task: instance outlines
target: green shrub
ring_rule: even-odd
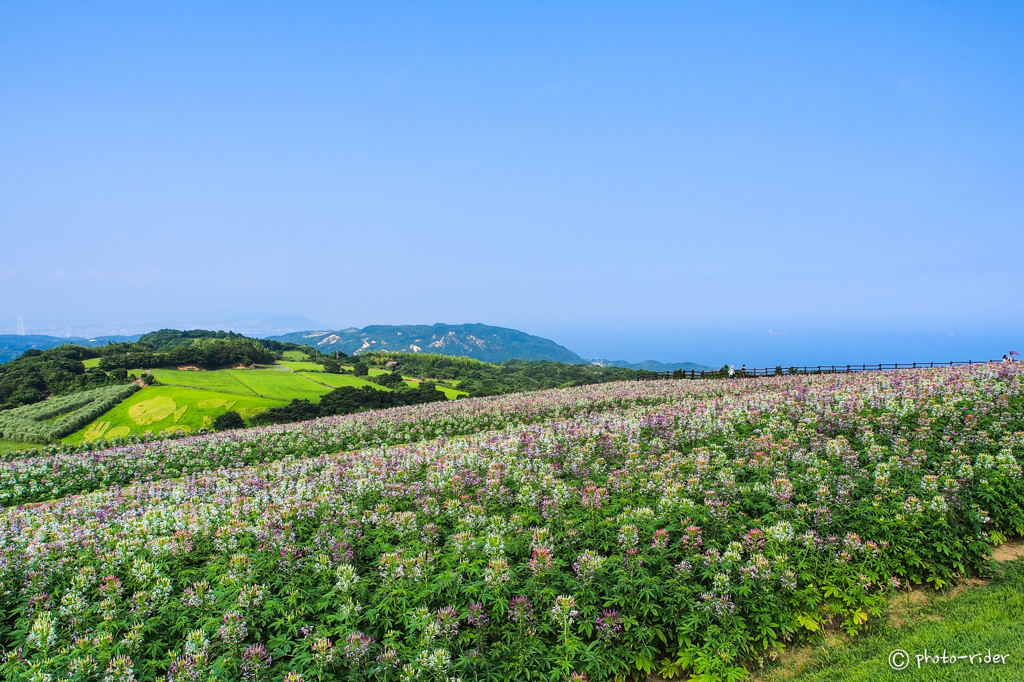
[[[228,411],[214,418],[213,426],[217,431],[221,431],[235,429],[244,428],[245,424],[243,419],[239,413],[235,411]]]

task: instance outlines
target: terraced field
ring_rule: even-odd
[[[215,371],[192,371],[155,369],[151,372],[161,384],[227,393],[251,396],[258,395],[247,386],[238,380],[232,372],[227,370]]]
[[[156,369],[151,372],[160,384],[145,389],[141,393],[64,440],[69,443],[118,438],[130,435],[159,434],[163,432],[189,432],[210,428],[216,416],[230,409],[237,411],[246,419],[270,407],[282,406],[294,399],[304,399],[316,402],[323,395],[338,387],[349,386],[360,388],[366,386],[383,391],[392,390],[351,375],[304,371],[294,371],[293,367],[321,367],[312,363],[285,361],[279,364],[287,369],[268,367],[251,370],[234,369],[210,371]],[[454,398],[462,392],[439,387],[450,398]],[[408,384],[415,386],[419,381],[409,379]]]
[[[289,372],[271,369],[262,370],[223,370],[254,394],[263,398],[285,400],[299,399],[318,400],[321,395],[330,392],[331,388],[315,382],[295,372]]]
[[[296,361],[282,360],[277,362],[277,365],[289,368],[294,371],[322,372],[322,366],[316,363],[304,361]]]
[[[362,378],[344,374],[332,374],[320,372],[300,372],[302,376],[312,381],[327,385],[333,388],[348,386],[359,388],[367,386],[381,390],[390,391],[391,389],[370,382]]]
[[[105,438],[109,440],[134,435],[158,435],[162,432],[191,432],[210,428],[215,417],[229,409],[239,412],[243,417],[248,418],[268,408],[287,404],[287,400],[261,397],[249,392],[219,392],[211,390],[170,386],[152,386],[142,390],[109,411],[87,426],[64,439],[67,443],[77,443]]]

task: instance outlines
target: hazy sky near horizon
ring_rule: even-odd
[[[379,324],[484,322],[547,336],[588,357],[757,364],[989,358],[1021,345],[1024,334],[1024,3],[409,3],[94,3],[0,2],[0,331],[12,332],[16,315],[24,314],[26,329],[96,324],[174,326],[187,319],[230,320],[239,315],[304,315],[330,328]]]

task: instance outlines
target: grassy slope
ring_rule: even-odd
[[[64,439],[67,442],[79,442],[100,437],[122,437],[129,434],[142,434],[148,431],[155,433],[168,429],[193,430],[208,427],[216,416],[230,409],[241,412],[244,416],[251,416],[255,411],[286,404],[287,400],[219,392],[174,386],[154,386],[143,389],[118,405],[89,425]]]
[[[438,385],[436,389],[441,391],[445,394],[448,399],[455,399],[461,395],[469,395],[464,391],[460,391],[456,389],[447,387],[447,386]]]
[[[983,587],[926,598],[926,591],[912,593],[913,599],[902,595],[893,602],[893,611],[904,621],[897,626],[892,620],[880,626],[871,634],[848,642],[840,638],[824,638],[805,659],[804,672],[795,674],[795,656],[778,668],[759,675],[758,682],[902,682],[932,680],[980,680],[985,681],[1024,680],[1024,605],[1024,558],[1001,565],[994,579]],[[965,660],[944,664],[924,663],[918,670],[916,656],[924,653],[927,648],[929,657],[936,652],[961,655],[990,652],[1009,655],[1007,663],[1002,665],[975,663]],[[888,657],[894,649],[910,653],[910,662],[906,669],[896,671],[889,666]]]
[[[314,401],[332,389],[315,382],[297,373],[270,369],[264,370],[224,370],[256,395],[266,398],[290,400],[295,399],[307,399]]]
[[[286,367],[294,371],[323,372],[323,366],[316,363],[301,361],[286,361],[278,361],[278,365]]]
[[[228,371],[192,371],[170,370],[153,370],[152,372],[156,379],[162,384],[185,387],[189,387],[212,391],[250,396],[256,396],[256,393],[239,381]]]
[[[374,384],[361,378],[350,375],[342,374],[312,373],[302,372],[301,375],[312,381],[322,383],[334,388],[345,386],[352,386],[358,388],[368,386],[380,390],[391,391],[388,388]]]
[[[21,450],[40,447],[38,444],[17,442],[15,441],[0,440],[0,455],[13,451]]]

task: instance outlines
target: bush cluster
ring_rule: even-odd
[[[191,341],[188,345],[181,345],[170,348],[167,352],[155,352],[142,344],[136,344],[122,352],[104,353],[99,366],[104,370],[169,367],[185,365],[193,365],[206,368],[211,368],[235,365],[270,364],[275,360],[274,354],[256,340],[243,337],[221,339],[199,339]]]
[[[395,353],[360,354],[356,374],[360,364],[382,365],[391,360],[400,360],[404,375],[441,380],[459,380],[458,389],[474,396],[486,396],[517,392],[561,388],[635,379],[636,371],[626,368],[542,361],[509,360],[498,364],[482,362],[474,359],[431,354]]]
[[[128,383],[130,379],[123,369],[114,371],[109,374],[98,368],[86,369],[82,360],[100,356],[98,349],[67,345],[42,351],[34,349],[27,350],[16,360],[0,365],[0,410],[11,409],[40,402],[51,396],[58,396],[104,386]]]

